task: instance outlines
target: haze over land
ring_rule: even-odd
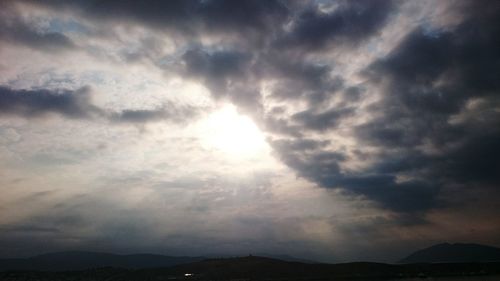
[[[0,0],[0,257],[23,257],[55,251],[80,250],[120,253],[152,253],[173,256],[247,255],[251,253],[281,254],[322,261],[394,261],[417,249],[444,242],[472,242],[500,247],[500,1],[390,1],[386,0],[344,1],[231,1],[227,0],[117,1]]]
[[[283,280],[411,280],[427,278],[434,280],[462,280],[466,281],[481,280],[498,280],[500,272],[500,262],[438,263],[392,264],[361,262],[334,264],[293,262],[263,257],[254,256],[207,259],[195,261],[164,256],[142,255],[114,255],[102,253],[78,252],[65,252],[39,256],[28,259],[8,260],[0,260],[0,280],[148,280]],[[468,249],[483,249],[487,246],[467,244]],[[2,271],[9,262],[11,267],[10,271]],[[440,244],[423,251],[426,251],[444,245]],[[455,244],[451,247],[464,246]],[[95,267],[100,264],[107,266]],[[471,258],[464,255],[462,258]],[[16,270],[11,266],[17,266]]]
[[[246,267],[251,264],[251,271],[261,271],[267,268],[276,276],[278,272],[289,271],[298,272],[305,271],[305,275],[312,277],[317,267],[311,265],[323,264],[318,267],[329,267],[333,270],[328,274],[343,274],[354,276],[361,273],[378,275],[382,271],[391,276],[398,276],[399,272],[407,270],[417,275],[423,264],[434,273],[443,276],[464,275],[463,270],[468,270],[468,275],[483,275],[500,274],[500,248],[474,244],[453,244],[443,243],[422,249],[409,254],[405,257],[389,264],[358,262],[338,264],[334,266],[327,265],[316,261],[306,260],[288,256],[277,256],[262,254],[243,257],[176,257],[161,255],[143,254],[119,255],[110,253],[79,251],[70,251],[44,254],[26,258],[6,259],[0,259],[0,271],[8,272],[17,271],[47,271],[51,272],[92,270],[102,268],[110,268],[130,270],[156,269],[160,268],[175,267],[164,271],[190,272],[196,268],[201,271],[216,271],[222,273],[236,270],[241,274],[250,270]],[[236,266],[244,260],[242,269]],[[293,272],[288,272],[286,276],[294,276]],[[255,273],[248,272],[247,278]],[[290,270],[298,265],[298,269]]]

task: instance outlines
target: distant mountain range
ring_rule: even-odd
[[[211,272],[213,265],[222,271],[221,266],[229,266],[223,270],[251,271],[257,270],[268,270],[272,272],[322,270],[326,270],[329,275],[333,269],[336,273],[342,272],[376,269],[384,274],[408,269],[407,267],[387,264],[372,263],[323,264],[288,256],[259,254],[259,256],[249,256],[245,258],[218,258],[194,257],[178,257],[150,254],[144,254],[122,255],[106,253],[78,251],[45,254],[28,258],[8,259],[0,259],[0,271],[12,270],[31,271],[72,271],[102,268],[118,268],[130,270],[161,268],[172,268],[167,271],[177,270],[182,271]],[[455,263],[500,262],[500,249],[493,247],[475,244],[452,244],[444,243],[420,250],[399,261],[404,264],[425,263]]]
[[[458,243],[452,244],[446,243],[442,243],[415,252],[398,262],[401,263],[444,263],[473,262],[485,262],[500,261],[500,248],[476,244],[466,244]]]
[[[416,264],[388,264],[364,262],[337,264],[324,264],[318,263],[312,264],[296,262],[291,262],[256,256],[246,256],[248,257],[211,259],[168,267],[141,269],[127,269],[110,267],[80,271],[60,271],[56,272],[46,271],[16,271],[0,272],[0,280],[50,281],[79,280],[83,281],[106,280],[136,281],[151,280],[196,280],[200,281],[217,280],[267,280],[271,281],[286,280],[352,280],[377,280],[381,281],[405,278],[456,276],[500,276],[500,263],[438,263]]]
[[[122,255],[106,253],[78,251],[63,252],[51,253],[28,258],[10,259],[0,259],[0,270],[30,270],[53,271],[81,270],[92,268],[111,267],[131,269],[163,267],[167,267],[200,261],[206,258],[201,257],[177,257],[149,254],[142,254]]]
[[[260,256],[277,259],[285,261],[293,262],[297,262],[311,264],[319,263],[319,262],[312,260],[308,259],[298,258],[292,256],[286,255],[274,255],[262,254],[258,254],[256,255]]]
[[[0,259],[0,271],[9,270],[29,270],[52,271],[59,271],[82,270],[93,268],[111,267],[129,269],[159,268],[191,263],[208,259],[212,257],[180,257],[149,254],[141,254],[123,255],[107,253],[80,251],[68,251],[62,252],[50,253],[27,258],[5,259]],[[284,255],[272,255],[261,253],[259,256],[292,262],[313,263],[317,263],[310,260],[296,258],[292,256]],[[213,255],[213,257],[222,258],[230,258],[229,256]]]

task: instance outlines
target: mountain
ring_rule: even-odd
[[[397,278],[403,278],[451,276],[461,276],[465,274],[470,276],[491,275],[498,275],[500,271],[500,263],[460,263],[418,264],[407,264],[401,265],[364,262],[358,262],[338,264],[325,264],[319,263],[311,264],[292,262],[257,256],[248,256],[246,257],[211,259],[165,268],[144,269],[126,272],[126,277],[115,278],[115,280],[184,280],[188,279],[197,280],[305,280],[391,280]]]
[[[205,259],[200,257],[177,257],[149,254],[144,254],[122,255],[106,253],[77,251],[70,251],[68,252],[62,252],[52,253],[21,259],[0,259],[0,270],[31,270],[54,271],[82,270],[91,268],[110,267],[132,269],[162,267],[166,267],[199,261]]]
[[[294,280],[298,281],[305,280],[381,280],[391,280],[405,278],[454,276],[500,276],[500,263],[437,263],[415,264],[387,264],[364,262],[337,264],[323,264],[319,263],[311,264],[296,262],[289,262],[270,258],[254,256],[246,257],[210,259],[168,267],[158,268],[130,269],[107,267],[76,271],[0,271],[0,280],[52,281],[57,280],[117,280],[128,281],[151,280],[228,280]]]
[[[281,260],[291,262],[297,262],[309,264],[319,263],[319,262],[312,260],[294,257],[295,256],[285,255],[278,255],[262,253],[257,253],[256,256],[266,257],[269,258]]]
[[[259,252],[255,253],[252,253],[248,255],[250,256],[254,256],[268,258],[285,261],[292,262],[309,263],[307,264],[320,263],[317,261],[308,259],[300,258],[294,256],[283,254],[271,254]],[[225,259],[230,258],[241,257],[241,255],[218,254],[217,254],[206,254],[208,255],[203,255],[208,259]]]
[[[476,244],[466,244],[458,243],[452,244],[446,243],[442,243],[415,252],[398,262],[401,263],[437,263],[450,262],[454,263],[463,262],[483,262],[500,261],[500,248]]]

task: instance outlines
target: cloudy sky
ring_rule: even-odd
[[[476,242],[500,247],[500,1],[323,1],[179,0],[164,1],[82,0],[7,1],[0,1],[0,257],[16,257],[62,250],[87,250],[126,253],[146,252],[173,255],[211,255],[284,254],[330,262],[359,260],[394,261],[421,247],[443,242]]]

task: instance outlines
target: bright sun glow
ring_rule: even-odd
[[[206,121],[208,131],[205,134],[205,144],[214,149],[236,156],[251,156],[263,151],[267,148],[267,144],[265,141],[265,137],[252,120],[248,117],[239,114],[234,106],[228,105],[210,115]]]

